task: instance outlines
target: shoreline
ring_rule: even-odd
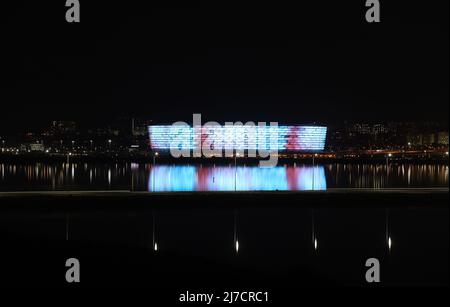
[[[153,156],[85,156],[70,156],[69,159],[65,156],[29,155],[20,156],[0,155],[0,163],[14,164],[17,163],[44,163],[53,164],[70,162],[71,163],[108,163],[121,164],[132,163],[153,164]],[[168,156],[159,156],[156,160],[156,164],[193,165],[234,165],[234,158],[175,158]],[[338,157],[334,158],[324,157],[318,157],[313,159],[315,164],[333,164],[337,163],[358,164],[386,164],[386,157],[382,156],[374,157]],[[389,164],[398,164],[402,163],[419,164],[428,164],[449,165],[449,161],[448,156],[440,156],[422,157],[396,156],[388,158]],[[312,158],[280,158],[278,160],[278,166],[284,166],[284,164],[313,164]],[[257,166],[261,160],[257,158],[239,158],[235,161],[239,165],[245,164],[249,166],[253,165]]]

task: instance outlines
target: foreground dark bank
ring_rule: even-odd
[[[2,287],[135,287],[146,288],[153,299],[164,294],[166,301],[177,302],[181,293],[212,293],[223,296],[223,291],[267,291],[272,301],[295,297],[296,291],[308,287],[333,287],[448,286],[448,256],[449,228],[448,189],[359,190],[345,189],[305,192],[225,192],[185,193],[105,192],[54,192],[0,193],[0,239],[2,243],[0,258],[0,282]],[[370,258],[378,258],[381,266],[381,283],[366,283],[366,262]],[[80,262],[80,283],[67,283],[65,279],[67,258],[77,258]]]

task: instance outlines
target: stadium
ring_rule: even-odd
[[[288,126],[259,126],[239,125],[214,126],[200,126],[199,128],[186,125],[152,125],[148,126],[148,130],[151,149],[155,152],[167,153],[174,149],[178,150],[193,151],[200,148],[203,150],[207,149],[221,152],[232,153],[263,151],[274,151],[282,153],[310,153],[323,151],[325,147],[327,127],[323,126],[313,126],[309,125],[305,126],[298,125]]]

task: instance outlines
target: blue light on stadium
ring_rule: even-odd
[[[175,147],[181,150],[186,149],[191,150],[195,148],[196,140],[200,140],[202,142],[207,139],[209,144],[223,149],[244,150],[268,150],[270,149],[280,151],[320,151],[324,150],[326,138],[327,127],[319,126],[225,126],[203,128],[195,128],[188,126],[158,125],[153,125],[148,127],[151,146],[153,150],[169,150]],[[270,148],[272,139],[276,139],[276,148]]]

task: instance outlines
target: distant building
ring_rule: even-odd
[[[382,124],[374,124],[373,126],[372,133],[375,135],[388,133],[388,129],[386,125]]]
[[[49,130],[49,134],[54,135],[75,134],[77,129],[77,124],[73,121],[52,121],[51,126]]]
[[[134,137],[138,137],[147,136],[148,130],[148,126],[151,125],[152,121],[151,120],[147,120],[139,119],[132,118],[131,122],[132,128],[132,136]]]
[[[439,132],[438,135],[437,139],[437,143],[441,145],[449,145],[449,132]]]
[[[423,135],[423,139],[422,141],[423,145],[432,145],[436,143],[435,133],[428,133]]]
[[[30,151],[39,152],[43,152],[44,150],[44,144],[42,143],[34,143],[30,144]]]
[[[357,134],[362,135],[371,134],[372,130],[371,125],[366,123],[355,123],[349,129],[351,134]]]
[[[423,138],[422,134],[408,134],[406,140],[407,140],[407,144],[411,146],[422,146],[423,144]]]

